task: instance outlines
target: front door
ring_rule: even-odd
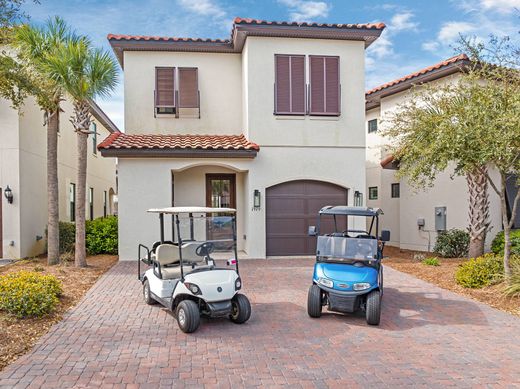
[[[206,174],[206,206],[217,208],[236,208],[236,183],[235,174]],[[214,214],[212,219],[208,219],[208,240],[231,239],[233,233],[231,219],[227,216],[218,214]],[[218,250],[229,250],[232,246],[232,242],[227,243],[219,243],[215,245]]]

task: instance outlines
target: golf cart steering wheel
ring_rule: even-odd
[[[195,252],[196,254],[197,255],[201,257],[205,257],[212,253],[214,250],[214,244],[210,242],[205,242],[203,243],[197,247]]]

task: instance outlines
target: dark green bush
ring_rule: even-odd
[[[54,309],[58,302],[58,297],[62,292],[61,284],[57,278],[51,275],[43,275],[36,272],[22,271],[21,271],[0,276],[0,309],[14,315],[19,318],[34,316],[38,317],[50,312]]]
[[[481,288],[502,280],[504,275],[503,258],[492,253],[488,253],[480,257],[474,258],[460,265],[455,275],[457,283],[466,288]],[[510,260],[511,266],[515,269],[520,263],[520,257],[516,256],[512,256]]]
[[[100,218],[87,222],[86,227],[86,247],[89,255],[106,254],[118,254],[118,220],[116,216],[109,216],[104,218]]]
[[[445,231],[438,234],[436,242],[434,248],[434,252],[438,253],[441,256],[447,258],[457,258],[466,256],[468,251],[469,243],[469,233],[465,231],[457,229],[450,229],[452,230]]]
[[[75,242],[75,224],[70,222],[65,222],[59,221],[59,246],[60,254],[70,252],[74,252]]]
[[[500,231],[493,240],[491,247],[492,252],[498,255],[503,254],[504,248],[504,231]],[[512,246],[511,250],[512,254],[520,255],[520,229],[512,230],[510,235],[511,239]]]

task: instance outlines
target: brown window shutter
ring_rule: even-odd
[[[339,84],[339,57],[325,57],[325,113],[334,115],[338,115],[340,112],[340,89]]]
[[[286,55],[275,55],[275,113],[279,114],[290,113],[291,109],[290,98],[290,57]]]
[[[317,115],[339,115],[340,111],[340,100],[339,57],[323,56],[310,56],[310,113]]]
[[[158,107],[175,107],[175,67],[156,67],[156,84],[155,89],[156,93],[155,106]]]
[[[291,113],[296,114],[305,114],[305,56],[290,56],[291,68]]]
[[[198,68],[178,68],[179,76],[179,108],[199,108],[198,85]]]
[[[275,55],[275,70],[276,74],[275,93],[275,113],[280,114],[305,114],[305,57],[301,55],[291,56],[293,55]]]

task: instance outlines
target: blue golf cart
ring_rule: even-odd
[[[317,236],[316,249],[316,262],[314,266],[313,282],[308,293],[308,313],[310,317],[317,318],[321,316],[323,306],[327,306],[329,311],[352,313],[362,309],[366,314],[366,322],[371,325],[376,325],[380,324],[381,306],[381,300],[383,293],[383,267],[381,263],[385,242],[390,240],[390,231],[384,229],[379,237],[379,216],[384,213],[378,208],[339,206],[327,206],[320,209],[317,226],[309,226],[309,236]],[[366,229],[349,229],[349,225],[354,224],[354,218],[364,218],[363,222],[359,222],[355,225],[367,225]]]

